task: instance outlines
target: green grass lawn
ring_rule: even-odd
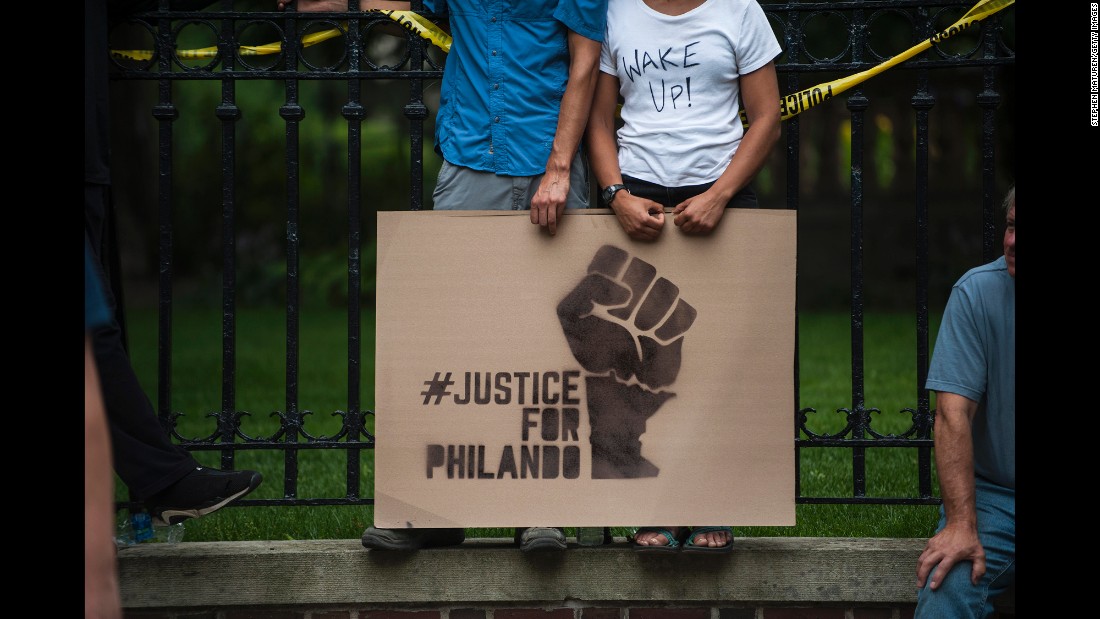
[[[286,413],[286,317],[282,309],[241,310],[237,316],[236,410],[248,412],[241,430],[251,437],[271,436],[279,427],[279,413]],[[221,409],[221,310],[174,308],[171,409],[181,414],[179,434],[193,438],[210,436],[217,426],[208,415]],[[345,309],[306,307],[300,316],[298,408],[309,412],[303,426],[310,434],[330,436],[341,427],[338,411],[348,411],[348,323]],[[868,314],[864,319],[865,365],[865,407],[879,409],[871,424],[879,433],[901,433],[912,424],[904,409],[917,407],[915,318],[906,314]],[[358,538],[372,520],[372,508],[347,506],[229,508],[185,524],[185,541]],[[845,416],[836,409],[852,407],[850,334],[847,313],[802,313],[799,318],[800,358],[800,406],[815,408],[808,426],[815,432],[836,432],[845,426]],[[795,527],[733,527],[736,536],[926,537],[932,535],[938,516],[938,506],[856,505],[803,505],[797,505]],[[801,449],[800,478],[803,496],[851,496],[851,450],[839,448]],[[872,448],[867,450],[867,495],[880,497],[917,496],[916,449]],[[346,495],[348,456],[344,450],[300,450],[297,455],[299,476],[296,496],[303,498],[338,498]],[[132,362],[147,393],[157,403],[157,318],[155,310],[130,310],[127,318]],[[249,498],[284,498],[284,453],[261,450],[242,450],[235,455],[234,467],[261,470],[266,480]],[[372,410],[374,403],[374,317],[365,313],[362,319],[361,410]],[[373,452],[363,449],[360,497],[373,497]],[[512,529],[471,529],[469,537],[511,537]],[[195,456],[205,465],[221,467],[219,451],[196,451]],[[118,482],[117,499],[126,500],[126,489]],[[624,536],[630,530],[616,527],[614,534]],[[928,336],[934,343],[935,323]],[[368,429],[373,430],[373,417],[368,417]]]

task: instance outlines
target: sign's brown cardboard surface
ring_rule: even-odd
[[[709,237],[684,236],[667,215],[666,228],[656,243],[630,241],[608,209],[568,212],[553,238],[531,223],[527,212],[475,211],[379,212],[378,217],[375,498],[375,526],[390,528],[415,527],[608,526],[679,525],[789,526],[795,524],[794,389],[796,213],[785,210],[732,209]]]

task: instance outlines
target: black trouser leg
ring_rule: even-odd
[[[96,259],[95,266],[102,283],[105,298],[113,313],[112,322],[93,333],[94,352],[110,429],[114,466],[118,475],[137,499],[145,499],[171,485],[199,465],[188,451],[172,442],[158,420],[154,407],[138,381],[122,342],[122,333],[117,318],[117,307],[104,264],[104,237],[109,215],[109,187],[85,184],[85,209],[86,241]]]

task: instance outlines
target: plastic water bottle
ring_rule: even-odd
[[[150,515],[146,512],[133,513],[130,519],[133,534],[134,543],[141,543],[150,541],[154,539],[154,535],[152,523]]]
[[[152,541],[171,544],[177,543],[183,540],[185,531],[183,522],[174,525],[160,526],[153,526],[153,537]]]
[[[150,515],[146,512],[137,512],[126,518],[122,518],[118,524],[115,539],[116,546],[120,547],[146,543],[177,543],[183,540],[185,531],[183,523],[165,526],[154,526]]]
[[[604,537],[605,527],[578,527],[576,535],[577,539],[577,543],[581,546],[599,546],[604,544]]]

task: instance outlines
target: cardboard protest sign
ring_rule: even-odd
[[[630,241],[609,209],[567,212],[553,238],[531,223],[527,213],[492,211],[378,212],[375,495],[377,527],[635,526],[683,524],[790,525],[795,524],[794,383],[796,213],[784,210],[730,209],[711,236],[685,236],[670,221],[657,243]]]

